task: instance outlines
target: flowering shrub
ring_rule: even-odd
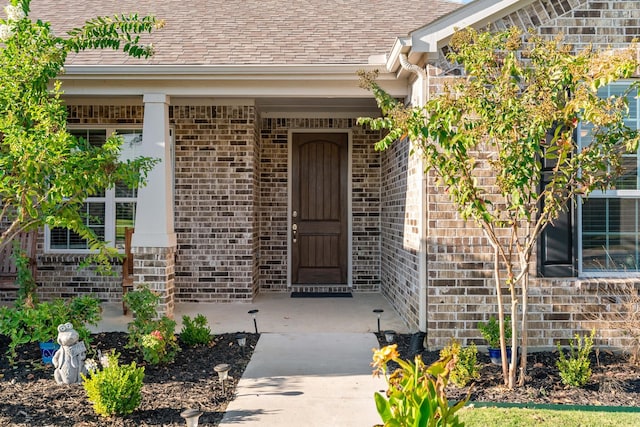
[[[164,363],[172,361],[175,357],[175,355],[179,348],[177,345],[175,336],[173,333],[173,327],[171,330],[164,333],[159,330],[155,330],[148,334],[142,336],[141,342],[143,357],[146,362],[153,364]]]
[[[25,18],[26,14],[22,6],[15,6],[9,3],[4,9],[7,16],[4,24],[0,24],[0,41],[4,41],[13,35],[13,30],[12,25],[17,22]]]
[[[98,370],[98,366],[97,362],[93,359],[89,358],[84,361],[84,365],[88,375],[91,375]]]
[[[144,284],[139,288],[125,294],[125,301],[135,315],[134,321],[128,324],[129,339],[126,347],[138,349],[142,354],[144,360],[150,364],[167,363],[173,361],[180,348],[174,333],[176,325],[175,321],[165,316],[157,320],[157,305],[160,298]]]
[[[396,344],[378,349],[373,349],[374,353],[373,358],[374,375],[384,375],[388,386],[386,397],[376,391],[374,395],[377,410],[386,426],[408,427],[413,426],[450,426],[454,427],[463,425],[455,413],[464,406],[470,396],[450,407],[445,391],[450,373],[456,362],[456,356],[451,354],[427,366],[422,362],[421,356],[416,356],[413,363],[400,359]],[[387,364],[390,360],[395,362],[401,367],[389,375],[387,371]]]

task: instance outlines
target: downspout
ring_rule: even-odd
[[[419,288],[419,331],[423,333],[420,341],[424,341],[428,331],[427,312],[427,246],[426,248],[427,234],[426,227],[428,223],[426,197],[427,184],[424,164],[421,158],[419,172],[419,181],[421,184],[421,198],[419,206],[418,218],[419,226],[418,272]],[[420,106],[424,106],[429,98],[429,73],[425,69],[417,65],[410,63],[406,54],[402,53],[399,56],[399,62],[403,69],[415,74],[418,77],[420,92],[415,102]],[[416,351],[423,347],[421,342],[419,347],[415,349]]]

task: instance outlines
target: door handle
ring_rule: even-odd
[[[292,227],[292,235],[293,243],[296,243],[297,241],[297,231],[298,227],[297,224],[293,223],[291,229]]]

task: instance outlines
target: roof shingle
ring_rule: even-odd
[[[132,64],[194,65],[341,64],[365,64],[370,55],[389,52],[396,37],[408,35],[409,31],[428,23],[460,6],[460,4],[444,0],[243,0],[239,1],[203,0],[120,0],[116,1],[94,0],[34,0],[31,5],[31,19],[39,18],[51,22],[54,31],[61,34],[93,17],[135,12],[141,15],[151,14],[166,21],[165,28],[143,38],[154,43],[156,54],[148,60],[130,58],[119,52],[105,51],[89,51],[69,57],[68,64],[78,65],[95,64],[111,65]]]

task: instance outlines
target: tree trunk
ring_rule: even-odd
[[[500,331],[500,336],[501,358],[504,382],[505,386],[508,386],[508,369],[505,337],[504,324],[504,317],[503,300],[500,279],[500,271],[499,267],[500,263],[499,252],[497,244],[491,242],[494,249],[494,277],[496,286],[496,290],[498,309],[498,319]]]
[[[517,354],[518,330],[517,326],[518,322],[518,303],[515,284],[511,276],[509,285],[511,297],[511,327],[512,331],[511,350],[511,358],[509,362],[508,389],[513,389],[515,385],[515,379]]]
[[[525,382],[526,371],[527,367],[528,335],[528,296],[529,276],[528,269],[529,267],[527,258],[521,262],[521,268],[526,269],[521,271],[527,271],[522,278],[522,299],[521,303],[522,309],[521,332],[522,336],[521,343],[521,353],[519,379],[518,386],[523,386]]]

